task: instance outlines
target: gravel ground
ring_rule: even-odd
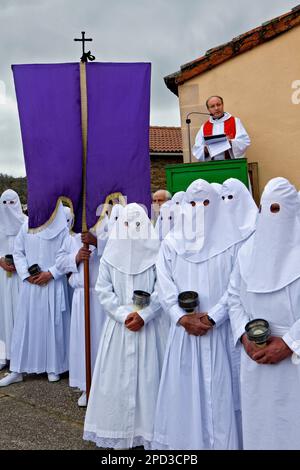
[[[49,383],[46,374],[38,375],[32,375],[24,376],[24,381],[7,387],[0,388],[0,450],[71,450],[96,449],[95,445],[82,440],[85,408],[79,408],[76,403],[81,393],[69,387],[67,375],[63,375],[59,382]],[[0,379],[4,376],[7,370],[0,372]]]

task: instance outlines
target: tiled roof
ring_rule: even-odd
[[[178,85],[182,84],[186,81],[211,69],[232,58],[270,40],[300,24],[300,4],[289,12],[264,23],[260,26],[232,39],[230,42],[208,50],[205,55],[193,61],[181,66],[179,71],[165,77],[164,80],[167,86],[174,94],[178,95]]]
[[[182,146],[181,127],[170,127],[150,126],[150,153],[182,153],[183,151]]]

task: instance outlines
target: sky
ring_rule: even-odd
[[[81,36],[81,31],[86,31],[86,37],[92,37],[94,41],[87,46],[99,62],[152,62],[151,107],[150,124],[162,126],[180,126],[178,98],[165,86],[164,77],[179,70],[181,65],[196,59],[204,54],[206,50],[229,41],[233,38],[273,18],[289,11],[298,4],[300,0],[112,0],[21,0],[0,0],[0,173],[16,176],[24,176],[25,172],[18,114],[11,68],[11,64],[77,62],[81,55],[81,45],[72,40]]]

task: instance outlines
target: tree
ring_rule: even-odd
[[[27,204],[27,181],[26,177],[18,177],[16,178],[12,176],[5,174],[0,173],[0,195],[4,191],[8,189],[12,189],[17,192],[20,198],[22,205]]]

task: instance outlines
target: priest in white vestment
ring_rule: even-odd
[[[69,330],[70,326],[70,311],[68,299],[66,276],[59,272],[55,265],[56,255],[68,233],[67,223],[62,204],[60,202],[57,207],[55,217],[45,229],[32,234],[28,230],[28,223],[25,222],[15,240],[13,256],[17,271],[22,281],[17,312],[12,337],[10,370],[13,371],[0,381],[0,386],[6,386],[12,383],[23,381],[23,373],[47,373],[50,383],[59,380],[59,374],[68,370]],[[30,275],[28,268],[37,263],[42,271],[36,275]]]
[[[190,185],[186,192],[183,217],[162,243],[157,266],[159,294],[161,303],[165,311],[170,314],[171,324],[157,402],[153,449],[238,449],[238,438],[232,388],[231,368],[227,345],[228,326],[227,293],[227,285],[235,257],[235,247],[223,227],[225,223],[220,198],[210,184],[203,180],[197,180]],[[192,313],[187,313],[178,305],[178,295],[185,291],[193,291],[199,294],[199,308]]]
[[[238,254],[237,262],[230,280],[229,293],[230,317],[235,343],[243,342],[241,360],[241,393],[243,440],[245,449],[262,449],[283,450],[300,449],[300,403],[299,399],[300,383],[300,217],[300,201],[296,190],[285,178],[275,178],[266,185],[261,200],[261,204],[254,235],[242,246]],[[265,347],[257,347],[253,341],[249,341],[245,333],[245,327],[248,321],[259,318],[269,321],[271,335]]]
[[[101,260],[96,289],[100,302],[106,313],[107,317],[101,338],[93,376],[91,391],[84,426],[84,439],[93,441],[100,447],[106,447],[118,449],[142,446],[148,449],[153,438],[153,422],[166,338],[167,334],[164,330],[163,314],[155,287],[156,277],[155,264],[159,247],[159,241],[155,235],[152,225],[143,208],[136,204],[130,204],[125,207],[113,228]],[[133,293],[136,290],[147,292],[150,296],[150,304],[140,309],[133,303]]]
[[[230,148],[224,152],[219,153],[212,158],[215,160],[221,160],[233,158],[244,158],[246,149],[248,148],[251,142],[249,137],[240,119],[224,111],[224,107],[223,98],[218,96],[211,96],[206,102],[206,104],[208,111],[211,115],[208,121],[205,122],[201,127],[196,136],[195,143],[192,150],[193,154],[197,160],[204,161],[211,158],[205,141],[205,137],[209,137],[216,135],[225,134],[230,142]]]
[[[27,217],[23,213],[19,197],[15,191],[8,189],[2,193],[0,200],[0,297],[0,340],[1,344],[0,349],[0,370],[5,367],[7,362],[10,358],[11,340],[18,302],[21,281],[13,264],[8,264],[4,257],[8,254],[12,256],[14,249],[14,240]]]
[[[56,260],[56,265],[59,271],[66,274],[72,273],[69,279],[69,284],[73,289],[73,293],[71,313],[70,341],[69,364],[69,385],[80,389],[82,393],[78,400],[78,406],[86,406],[86,377],[85,354],[85,330],[84,285],[84,260],[89,258],[89,284],[90,306],[90,314],[91,356],[91,371],[93,372],[98,349],[100,336],[105,319],[105,314],[100,304],[95,290],[95,286],[98,275],[99,267],[101,256],[98,251],[97,246],[97,237],[91,232],[83,234],[70,235],[65,240],[61,248],[58,252]],[[82,243],[89,243],[89,248],[84,247]]]

